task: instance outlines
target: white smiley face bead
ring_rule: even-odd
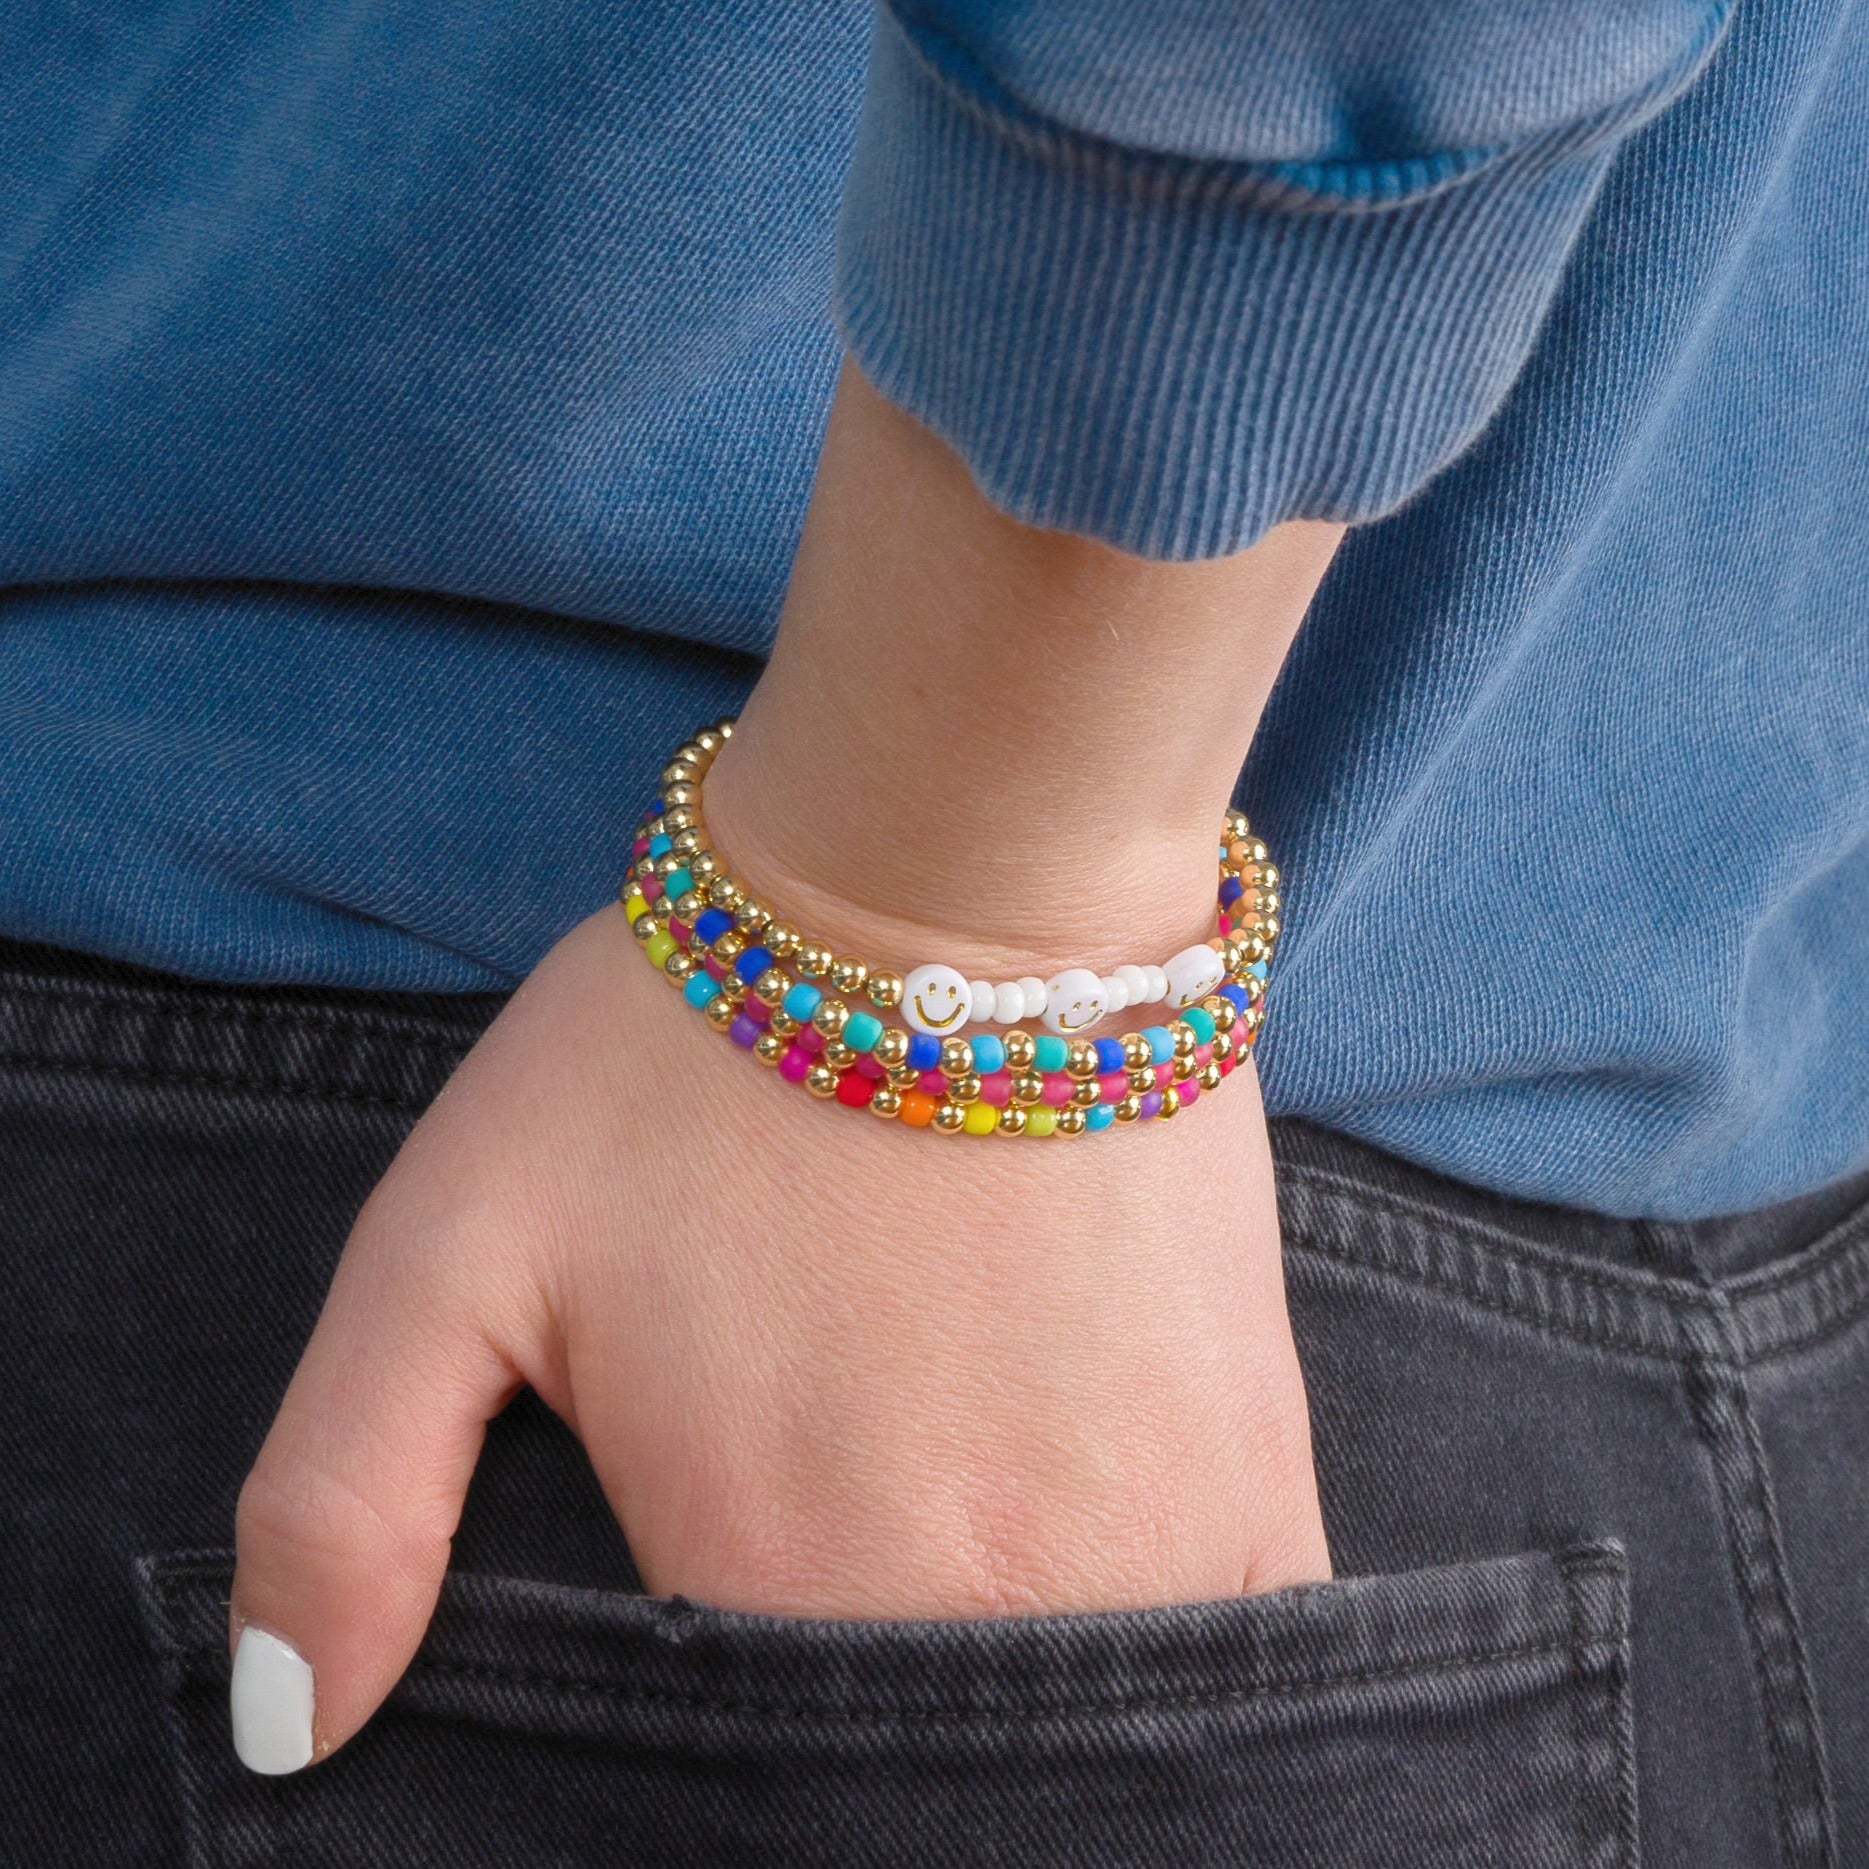
[[[1070,1038],[1103,1018],[1107,1010],[1107,996],[1102,980],[1088,969],[1074,968],[1061,972],[1045,983],[1046,1005],[1042,1018],[1043,1025],[1054,1034]]]
[[[1165,963],[1163,970],[1168,984],[1168,1000],[1175,1008],[1185,1008],[1198,1003],[1218,989],[1225,973],[1221,956],[1211,947],[1199,945],[1182,950]]]
[[[927,964],[916,968],[905,978],[902,1004],[903,1016],[916,1032],[944,1037],[956,1032],[967,1023],[973,1008],[973,993],[968,981],[955,969],[941,964]]]

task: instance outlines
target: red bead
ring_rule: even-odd
[[[876,1088],[876,1080],[867,1077],[855,1069],[844,1071],[839,1077],[836,1092],[836,1099],[847,1106],[860,1108],[869,1105]]]

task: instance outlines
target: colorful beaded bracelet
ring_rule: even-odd
[[[1178,1111],[1221,1082],[1256,1040],[1278,920],[1277,876],[1241,814],[1229,811],[1220,856],[1219,936],[1197,952],[1214,957],[1217,990],[1174,1022],[1114,1039],[1068,1039],[1064,1033],[966,1037],[887,1027],[873,1013],[826,994],[814,981],[827,978],[839,994],[864,991],[879,1011],[902,1003],[909,982],[808,940],[748,897],[707,846],[699,814],[701,778],[733,727],[725,720],[686,743],[663,773],[663,790],[639,829],[621,896],[631,927],[649,957],[718,1030],[817,1096],[946,1133],[1072,1135]],[[796,959],[797,980],[780,964]]]

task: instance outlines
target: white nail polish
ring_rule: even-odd
[[[240,1762],[255,1773],[275,1775],[294,1773],[309,1764],[313,1755],[314,1678],[312,1668],[283,1640],[251,1625],[242,1631],[235,1649],[230,1697],[233,1744]]]

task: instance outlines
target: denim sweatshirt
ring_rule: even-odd
[[[1239,793],[1286,871],[1287,924],[1262,1058],[1267,1100],[1476,1184],[1625,1215],[1706,1216],[1796,1195],[1869,1159],[1869,0],[938,0],[636,3],[170,0],[85,7],[18,0],[0,12],[0,932],[219,979],[453,991],[508,987],[615,887],[635,812],[671,740],[744,694],[773,631],[841,348],[961,452],[988,495],[1018,516],[1166,558],[1227,553],[1289,516],[1356,520],[1275,693]]]

